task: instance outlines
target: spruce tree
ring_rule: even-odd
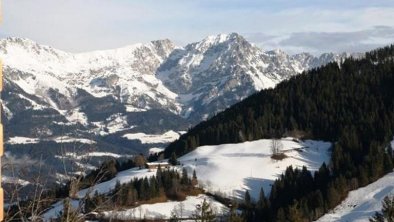
[[[169,163],[174,166],[179,164],[178,159],[177,161],[177,157],[174,151],[171,155],[170,160],[169,158]]]

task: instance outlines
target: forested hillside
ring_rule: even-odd
[[[262,196],[257,203],[246,201],[245,206],[245,218],[249,221],[310,221],[319,217],[344,199],[349,191],[365,185],[392,171],[393,152],[389,142],[393,136],[394,122],[394,45],[366,53],[363,59],[346,59],[341,64],[331,63],[323,67],[311,70],[281,83],[274,89],[264,90],[251,96],[221,113],[191,129],[178,140],[168,146],[164,153],[167,158],[174,153],[179,156],[189,152],[199,146],[238,142],[289,135],[334,141],[331,163],[323,164],[321,168],[314,176],[305,169],[301,170],[289,168],[283,176],[275,182],[269,197]]]

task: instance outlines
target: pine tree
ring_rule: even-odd
[[[191,182],[193,186],[196,186],[198,183],[197,177],[195,169],[193,171],[192,181]]]
[[[191,184],[188,182],[190,181],[188,177],[188,174],[186,168],[184,168],[182,169],[181,184],[183,185],[187,185]]]
[[[384,164],[383,162],[384,172],[387,173],[392,172],[393,170],[393,164],[392,159],[388,153],[385,153],[384,156],[384,160],[383,158]]]
[[[287,222],[285,211],[284,212],[283,208],[279,208],[277,212],[276,219],[277,222]]]
[[[296,203],[289,207],[287,217],[288,217],[288,221],[295,222],[301,222],[303,221],[303,217],[298,205],[297,201]]]
[[[179,164],[178,159],[177,161],[177,157],[174,151],[171,155],[170,160],[169,158],[169,162],[171,165],[175,165],[174,166]]]
[[[335,207],[340,200],[340,196],[339,196],[338,192],[335,187],[331,185],[332,186],[329,186],[327,195],[328,201],[328,207],[331,208]]]
[[[196,209],[192,216],[196,221],[203,222],[211,222],[215,221],[216,217],[216,215],[211,206],[209,202],[205,201],[207,200],[205,198],[202,203],[197,205],[196,204]]]
[[[253,219],[253,208],[251,200],[251,197],[249,192],[248,189],[245,193],[244,204],[245,202],[244,219],[247,221],[252,221]]]
[[[245,202],[246,207],[247,206],[251,206],[251,197],[249,192],[248,189],[245,193],[245,199],[244,197],[245,201],[244,199]]]

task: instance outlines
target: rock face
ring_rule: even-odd
[[[128,141],[121,137],[125,134],[140,132],[153,134],[163,133],[169,130],[184,130],[233,104],[261,89],[273,87],[279,82],[304,71],[333,61],[337,62],[350,55],[329,53],[316,57],[306,53],[291,56],[279,50],[265,52],[248,42],[241,36],[235,33],[207,37],[199,42],[180,47],[175,46],[170,40],[153,41],[146,44],[137,44],[116,49],[73,54],[42,45],[28,39],[10,38],[0,40],[0,56],[3,60],[5,89],[2,93],[3,117],[6,129],[6,140],[19,137],[34,139],[35,145],[25,142],[8,144],[10,152],[21,155],[34,149],[43,141],[54,140],[60,136],[89,139],[95,141],[95,147],[101,151],[123,153],[147,152],[149,147],[135,141]],[[59,150],[62,143],[57,140],[56,144],[40,146],[44,150],[48,149]],[[60,153],[49,153],[44,151],[45,155],[52,157]],[[78,152],[85,152],[86,148],[78,148]]]

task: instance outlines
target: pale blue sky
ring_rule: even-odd
[[[119,47],[139,42],[146,42],[153,40],[167,38],[180,45],[200,40],[209,35],[236,32],[244,36],[250,41],[267,50],[275,48],[280,48],[291,53],[307,51],[317,54],[328,51],[363,51],[390,43],[394,43],[394,0],[378,0],[374,1],[358,0],[299,0],[167,0],[3,0],[3,23],[0,27],[0,37],[12,36],[29,38],[38,42],[69,51],[76,52]]]

